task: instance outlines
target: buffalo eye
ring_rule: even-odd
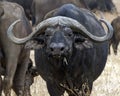
[[[74,36],[73,35],[72,29],[67,27],[66,28],[65,26],[64,31],[65,36],[70,37]]]
[[[83,43],[85,40],[86,39],[80,36],[75,36],[75,43]]]
[[[52,36],[51,32],[46,32],[45,35],[45,37],[49,37]]]
[[[45,31],[45,37],[49,37],[53,35],[54,31],[54,29],[50,27],[51,28],[47,28]]]
[[[48,34],[45,34],[46,37],[50,37],[52,35]]]
[[[81,50],[84,49],[89,48],[93,48],[93,44],[92,43],[89,39],[84,37],[80,35],[76,35],[74,39],[75,44],[74,42],[76,48]]]
[[[44,38],[42,37],[35,37],[32,39],[38,42],[38,44],[44,44]]]

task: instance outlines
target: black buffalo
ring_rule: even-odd
[[[112,27],[113,25],[114,32],[112,37],[110,41],[109,52],[110,54],[110,47],[112,46],[114,54],[117,55],[118,46],[120,41],[120,16],[119,16],[114,19],[113,20],[111,23]]]
[[[85,9],[79,8],[72,4],[65,4],[53,12],[51,17],[47,18],[40,23],[36,26],[33,33],[26,37],[21,39],[17,38],[16,40],[12,40],[13,36],[15,35],[10,36],[9,38],[15,43],[20,44],[27,42],[26,43],[26,48],[36,49],[35,52],[35,62],[37,69],[38,72],[46,82],[48,90],[50,96],[61,96],[64,94],[65,90],[68,92],[69,96],[90,96],[91,91],[94,80],[96,80],[99,76],[103,70],[105,66],[108,54],[108,46],[109,44],[107,40],[109,40],[112,36],[113,31],[112,27],[109,23],[102,19],[100,21],[89,11]],[[102,21],[106,26],[107,26],[109,30],[107,34],[101,24]],[[12,28],[18,22],[15,22],[13,26],[12,24],[9,28],[8,34],[12,34]]]
[[[22,6],[19,5],[15,3],[5,2],[0,1],[0,55],[1,53],[0,58],[0,78],[2,74],[4,77],[3,84],[1,83],[2,81],[1,77],[0,80],[0,85],[1,89],[0,90],[2,90],[2,86],[3,86],[5,94],[5,96],[10,96],[10,91],[12,86],[18,96],[23,96],[24,92],[24,87],[26,72],[27,71],[30,58],[30,50],[26,49],[24,49],[24,44],[20,45],[16,45],[16,44],[10,41],[7,35],[7,32],[6,32],[9,26],[15,21],[19,19],[22,21],[14,26],[13,30],[16,36],[19,37],[24,37],[31,33],[32,32],[32,28],[27,18],[26,17],[23,9]]]
[[[78,0],[85,5],[85,7],[91,10],[96,9],[98,9],[102,11],[107,11],[112,12],[116,10],[115,6],[112,0]]]

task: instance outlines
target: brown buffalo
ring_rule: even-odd
[[[23,22],[20,22],[13,27],[14,32],[17,37],[22,37],[26,36],[30,33],[32,32],[32,28],[28,20],[25,15],[23,8],[19,5],[15,3],[5,2],[0,1],[0,45],[1,51],[3,56],[2,56],[0,57],[1,69],[2,67],[4,69],[4,73],[1,72],[1,74],[4,74],[4,81],[3,85],[5,96],[10,96],[10,91],[12,86],[18,96],[23,96],[24,92],[24,83],[26,71],[27,71],[30,58],[29,59],[30,54],[30,50],[24,49],[24,44],[20,45],[17,45],[9,40],[6,32],[8,28],[13,22],[17,20],[21,20]],[[1,81],[0,83],[1,85]],[[2,57],[2,60],[1,58]]]
[[[25,13],[27,17],[27,18],[31,20],[32,16],[31,8],[33,0],[0,0],[1,1],[5,1],[12,2],[16,3],[20,5],[24,8]]]
[[[120,16],[119,16],[113,20],[111,23],[112,26],[113,26],[113,29],[114,29],[114,33],[112,38],[110,42],[110,46],[109,47],[111,47],[112,46],[114,54],[117,55],[118,46],[120,41]],[[110,48],[109,48],[109,51],[110,51]],[[109,53],[110,53],[110,52]]]

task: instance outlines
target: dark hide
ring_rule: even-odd
[[[109,54],[110,52],[110,47],[112,46],[114,54],[117,55],[118,46],[120,41],[120,16],[116,17],[118,18],[113,19],[113,21],[111,23],[112,27],[113,25],[114,32],[113,37],[111,39],[109,47]]]
[[[79,0],[80,2],[85,4],[87,6],[85,7],[91,10],[98,9],[102,11],[106,11],[111,12],[116,11],[116,9],[114,3],[113,4],[112,0]]]
[[[66,89],[67,93],[68,92],[69,96],[87,96],[85,95],[88,91],[88,96],[90,96],[90,93],[92,89],[93,82],[99,77],[103,70],[105,66],[108,54],[108,43],[107,41],[102,43],[95,43],[90,40],[81,34],[77,33],[77,31],[73,30],[68,26],[64,26],[57,24],[59,25],[53,26],[49,26],[45,29],[41,31],[46,32],[43,34],[39,34],[39,30],[38,33],[28,42],[31,42],[31,45],[26,47],[34,47],[35,49],[36,45],[38,49],[35,50],[35,63],[37,67],[38,72],[46,82],[47,86],[50,96],[62,96]],[[57,16],[63,16],[72,18],[76,20],[86,27],[88,31],[95,35],[99,36],[103,36],[105,33],[104,29],[101,24],[91,12],[85,9],[79,8],[75,6],[72,4],[66,4],[57,9],[53,14],[52,17]],[[83,86],[86,85],[87,83],[87,85],[84,90]],[[37,45],[42,45],[42,47],[38,47]]]

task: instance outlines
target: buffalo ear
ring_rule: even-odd
[[[32,49],[30,50],[35,49],[39,49],[43,47],[44,45],[44,40],[40,39],[42,40],[31,39],[33,40],[29,40],[25,45],[26,50],[27,49]]]
[[[81,40],[81,38],[77,38],[76,40],[75,38],[75,44],[74,42],[75,48],[76,48],[81,50],[91,48],[93,48],[93,43],[89,40],[85,38],[84,40]]]

